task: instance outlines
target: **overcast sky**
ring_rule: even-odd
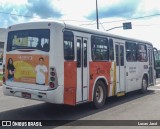
[[[95,6],[96,0],[0,0],[0,28],[5,28],[11,25],[31,21],[38,21],[44,19],[65,20],[66,23],[73,24],[79,26],[96,29],[96,17]],[[99,17],[100,23],[100,30],[104,31],[111,28],[116,27],[122,26],[122,22],[132,22],[132,30],[124,30],[121,28],[119,28],[108,31],[110,33],[134,38],[148,41],[153,43],[153,45],[159,49],[160,49],[160,0],[98,0]],[[150,16],[148,17],[137,19],[132,18],[142,17],[144,16]],[[154,15],[152,18],[150,15]]]

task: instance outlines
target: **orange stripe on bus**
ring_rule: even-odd
[[[77,77],[77,63],[72,61],[72,62],[67,61],[65,62],[64,63],[64,104],[73,105],[77,104],[76,103],[76,93]]]
[[[89,81],[90,79],[89,83],[90,81],[89,94],[89,101],[92,101],[93,95],[92,97],[93,86],[95,81],[97,77],[102,76],[103,76],[107,79],[108,83],[108,93],[109,95],[110,86],[109,88],[110,82],[110,76],[111,62],[90,62],[89,65],[90,71],[89,69],[90,74],[89,77],[90,75]]]

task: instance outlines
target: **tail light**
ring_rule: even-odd
[[[49,84],[50,88],[54,89],[55,87],[56,89],[57,83],[57,78],[55,68],[51,67],[50,68],[50,83]]]
[[[54,88],[55,86],[56,85],[52,82],[50,82],[50,88]]]
[[[5,65],[3,65],[3,83],[5,84],[6,79],[5,78]]]

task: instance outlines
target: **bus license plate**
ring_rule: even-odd
[[[22,92],[22,97],[25,98],[30,99],[31,98],[31,94],[29,93]]]

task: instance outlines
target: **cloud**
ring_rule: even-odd
[[[107,5],[102,8],[99,8],[99,18],[104,18],[117,17],[128,18],[132,17],[135,13],[137,9],[140,2],[138,1],[140,0],[132,0],[134,1],[128,0],[123,0],[119,1],[120,2],[114,4],[114,5],[107,6]],[[94,20],[96,19],[96,15],[95,11],[93,12],[86,17],[89,19]]]
[[[1,2],[0,3],[0,27],[7,27],[13,24],[25,22],[29,21],[33,19],[33,17],[37,17],[38,19],[55,18],[60,18],[62,15],[58,10],[57,8],[53,6],[54,1],[48,0],[43,1],[41,0],[19,0],[21,1],[17,0],[18,4],[14,1],[14,2],[11,0],[11,2],[8,0],[9,1]],[[16,15],[11,15],[14,14]]]
[[[41,17],[42,18],[58,18],[62,16],[62,15],[52,4],[50,0],[28,0],[28,5],[26,6],[28,11],[27,14],[27,15],[31,15],[33,16],[35,14]]]
[[[0,20],[1,18],[0,23],[0,27],[5,27],[5,28],[11,25],[16,23],[20,23],[24,18],[24,21],[28,19],[26,18],[21,16],[17,16],[17,14],[20,15],[24,15],[28,12],[27,11],[25,7],[25,5],[21,4],[23,5],[19,5],[13,4],[4,3],[2,4],[1,2],[0,7]]]

